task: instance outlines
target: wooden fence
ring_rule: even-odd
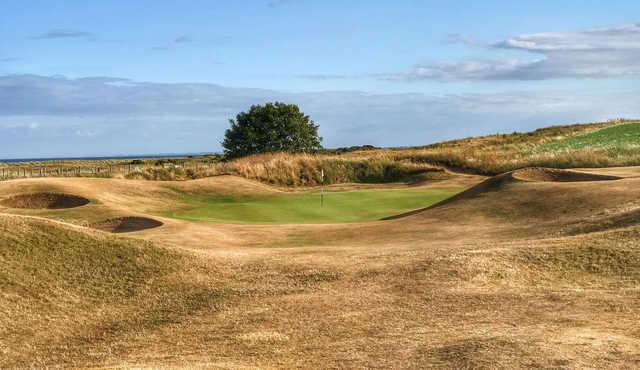
[[[121,164],[98,166],[85,166],[81,165],[75,166],[69,165],[58,167],[51,165],[45,165],[41,166],[33,165],[24,165],[26,166],[14,165],[0,167],[0,180],[18,179],[25,178],[58,177],[101,177],[126,176],[132,173],[142,172],[147,169],[191,169],[197,171],[214,167],[216,163],[186,163],[177,165],[127,164]]]

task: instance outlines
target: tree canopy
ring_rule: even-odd
[[[222,144],[226,158],[234,158],[266,152],[312,152],[322,148],[321,143],[322,138],[318,136],[318,126],[294,104],[287,104],[279,102],[251,106],[248,112],[242,112],[238,113],[235,120],[230,120],[231,127],[227,130]]]

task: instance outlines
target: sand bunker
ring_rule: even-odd
[[[122,217],[110,219],[99,222],[89,225],[92,228],[114,233],[124,233],[144,230],[159,227],[163,225],[163,223],[157,220],[150,218],[129,216],[131,217]]]
[[[587,173],[578,172],[574,171],[557,169],[533,167],[534,168],[525,168],[511,172],[512,177],[519,180],[526,181],[558,182],[569,182],[592,181],[603,181],[620,179],[620,177]]]
[[[29,209],[63,209],[79,207],[87,204],[91,201],[83,197],[68,194],[56,193],[44,193],[19,194],[0,201],[0,204],[6,207],[12,208]]]

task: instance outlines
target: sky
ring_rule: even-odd
[[[254,105],[277,100],[296,104],[318,124],[326,148],[369,144],[379,146],[411,146],[476,135],[530,130],[547,125],[640,117],[640,1],[616,1],[425,1],[409,0],[387,1],[280,0],[224,1],[73,1],[0,0],[0,158],[20,158],[218,152],[230,118]]]

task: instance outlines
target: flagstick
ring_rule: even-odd
[[[321,170],[321,207],[323,207],[324,199],[324,172],[322,168]]]

